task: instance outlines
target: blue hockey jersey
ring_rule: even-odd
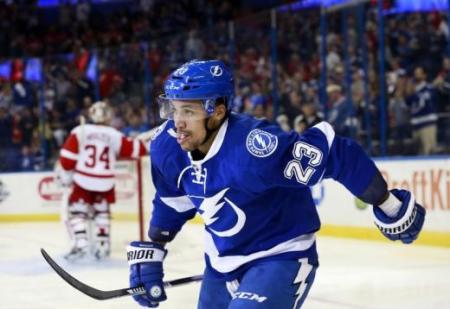
[[[414,129],[419,129],[436,123],[438,119],[435,109],[434,102],[436,98],[435,90],[428,84],[423,82],[416,86],[414,94],[409,97],[406,102],[411,108],[411,123]]]
[[[324,178],[333,178],[345,185],[356,197],[364,192],[376,171],[376,167],[359,146],[352,140],[336,136],[331,126],[324,121],[300,134],[283,132],[278,126],[243,115],[231,114],[221,127],[207,155],[201,160],[196,161],[178,145],[173,121],[168,121],[159,128],[152,141],[151,150],[152,177],[156,189],[151,225],[173,233],[179,231],[184,223],[199,212],[205,224],[205,254],[207,267],[218,274],[230,277],[254,262],[263,259],[293,258],[316,255],[315,244],[315,233],[320,227],[320,221],[309,187],[319,182]]]

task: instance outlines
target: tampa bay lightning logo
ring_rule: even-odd
[[[230,189],[226,188],[211,197],[205,198],[202,202],[199,208],[201,215],[206,226],[210,229],[208,230],[220,237],[229,237],[235,235],[241,231],[246,221],[246,216],[244,212],[235,204],[228,198],[224,197],[225,193]],[[219,220],[218,225],[223,224],[216,215],[224,207],[226,207],[225,212],[233,211],[237,218],[237,219],[233,226],[229,228],[219,231],[214,229],[209,226],[218,220]]]
[[[210,74],[211,72],[212,76],[217,77],[222,75],[223,74],[223,70],[219,65],[215,65],[210,67]]]
[[[278,144],[278,140],[277,136],[265,131],[258,129],[254,129],[248,134],[246,142],[246,146],[248,151],[253,155],[259,157],[266,157],[272,154],[276,149]]]

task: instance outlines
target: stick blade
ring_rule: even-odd
[[[120,289],[116,290],[104,291],[94,288],[80,281],[68,273],[55,262],[45,250],[41,248],[41,253],[46,261],[61,278],[73,287],[86,295],[98,300],[105,300],[125,296],[136,295],[145,293],[145,289],[139,287],[137,288]]]

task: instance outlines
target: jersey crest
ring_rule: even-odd
[[[246,141],[246,146],[248,151],[253,155],[257,157],[266,157],[271,155],[276,149],[278,145],[278,137],[266,131],[259,129],[253,129],[248,135]]]
[[[199,208],[202,217],[206,226],[208,226],[210,231],[220,237],[228,237],[233,236],[240,232],[244,225],[246,221],[246,216],[244,212],[235,204],[228,198],[224,197],[225,193],[229,190],[229,188],[225,188],[218,193],[211,197],[204,199],[201,204]],[[231,227],[227,229],[222,231],[217,231],[209,226],[221,218],[215,216],[223,207],[227,207],[226,212],[233,211],[237,217],[236,223]],[[230,215],[229,213],[226,213],[226,217]]]

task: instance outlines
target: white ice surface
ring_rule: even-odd
[[[343,308],[358,309],[399,309],[432,308],[441,309],[450,308],[450,249],[414,245],[408,246],[386,242],[361,241],[326,237],[318,237],[318,247],[321,264],[309,296],[303,308],[308,309],[339,309]],[[103,308],[140,308],[129,296],[105,301],[98,301],[82,294],[70,286],[57,276],[41,256],[39,250],[42,246],[67,271],[82,281],[97,288],[105,290],[123,288],[128,286],[128,268],[125,257],[125,245],[135,238],[137,227],[134,223],[113,222],[113,252],[110,260],[101,262],[89,261],[73,264],[66,263],[62,256],[68,249],[68,243],[62,226],[57,223],[28,223],[0,224],[0,309]],[[188,224],[169,247],[169,255],[165,262],[166,280],[202,273],[203,266],[202,239],[202,226]],[[163,309],[186,309],[195,308],[200,284],[194,283],[188,285],[167,289],[168,300],[159,306]]]

